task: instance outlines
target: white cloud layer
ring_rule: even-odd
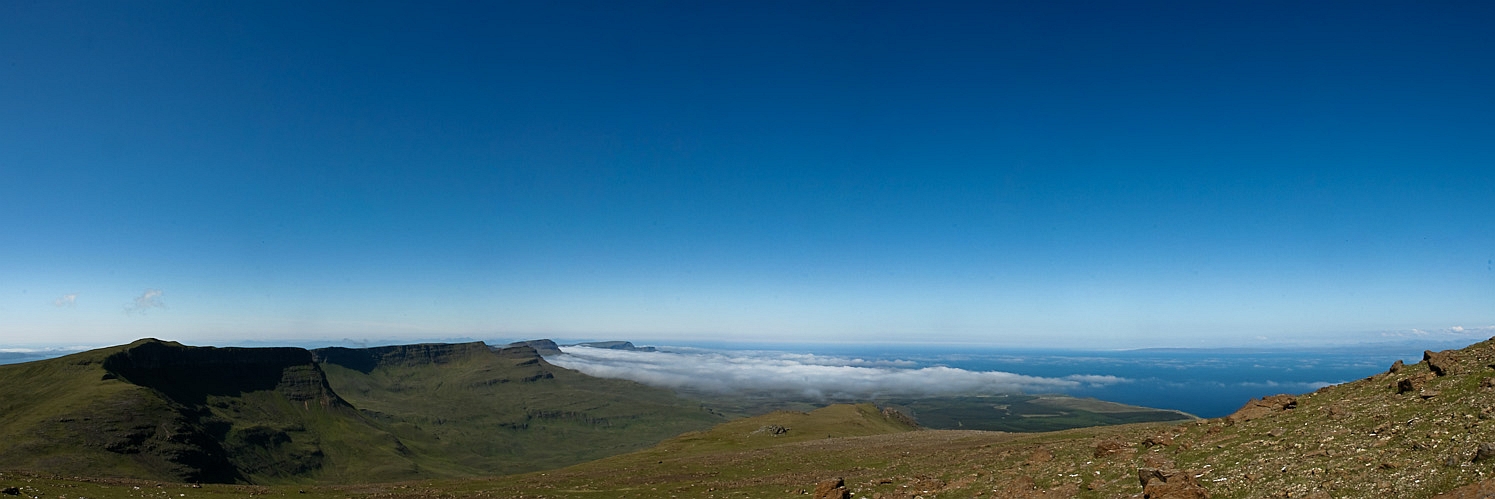
[[[627,379],[658,387],[722,392],[766,391],[818,398],[849,398],[862,399],[879,396],[917,396],[1063,392],[1076,388],[1104,386],[1129,381],[1115,376],[1076,375],[1059,378],[1036,377],[997,371],[974,371],[940,366],[916,368],[912,361],[870,360],[778,352],[727,352],[687,349],[665,352],[639,352],[580,347],[562,347],[563,354],[547,357],[551,363],[598,377]]]
[[[78,294],[74,293],[66,294],[54,300],[53,305],[59,307],[71,307],[75,306]]]

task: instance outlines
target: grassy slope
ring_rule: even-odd
[[[480,343],[452,346],[462,351],[440,356],[437,362],[386,361],[371,369],[326,362],[322,364],[333,389],[396,434],[415,454],[425,456],[424,467],[433,474],[454,475],[502,474],[558,467],[648,447],[666,438],[719,423],[722,419],[671,393],[626,381],[594,378],[548,364],[529,348],[515,348],[492,351]]]
[[[891,406],[916,418],[923,427],[941,429],[960,429],[1023,432],[1042,432],[1094,426],[1149,422],[1180,421],[1192,420],[1192,416],[1176,411],[1155,409],[1065,396],[996,395],[989,396],[949,397],[882,400],[880,404]]]
[[[26,469],[61,473],[192,481],[331,482],[368,479],[376,474],[387,479],[416,478],[411,460],[401,455],[399,442],[351,408],[334,400],[299,397],[296,384],[318,386],[320,375],[311,364],[295,366],[268,365],[263,373],[244,375],[256,366],[180,366],[171,368],[164,377],[179,380],[197,374],[197,383],[171,383],[185,389],[153,389],[161,381],[139,373],[134,381],[106,368],[107,360],[148,349],[173,358],[186,352],[213,351],[144,339],[133,344],[18,365],[0,366],[0,465],[8,469]],[[248,378],[258,375],[267,381],[250,389],[222,385],[215,378]]]
[[[819,439],[821,426],[836,418],[782,423],[791,428],[784,438],[753,436],[752,431],[772,419],[734,421],[707,432],[685,435],[650,449],[562,469],[499,478],[305,489],[308,497],[785,497],[809,488],[818,480],[841,475],[858,497],[913,497],[1139,497],[1138,467],[1188,469],[1214,497],[1429,497],[1453,487],[1495,476],[1495,462],[1472,460],[1478,444],[1495,441],[1495,344],[1486,341],[1463,350],[1451,376],[1429,377],[1421,390],[1398,394],[1397,381],[1430,376],[1426,362],[1300,397],[1296,408],[1234,423],[1221,419],[1173,423],[1150,423],[1033,434],[968,431],[919,431]],[[40,493],[54,494],[66,487],[89,487],[90,497],[135,497],[126,484],[92,484],[0,475],[0,487],[23,482]],[[1097,443],[1116,441],[1119,452],[1097,456]],[[227,495],[233,489],[207,486],[193,496]],[[255,489],[270,496],[294,494],[290,488]],[[1166,441],[1164,445],[1145,445],[1148,439]]]

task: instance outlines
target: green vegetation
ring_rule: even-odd
[[[1185,421],[1193,418],[1181,412],[1124,405],[1092,399],[1081,399],[1064,396],[995,395],[987,396],[949,397],[878,400],[878,404],[895,408],[915,418],[921,426],[934,429],[959,429],[1022,432],[1044,432],[1086,427],[1148,422]]]
[[[1249,498],[1262,497],[1428,497],[1495,476],[1495,343],[1486,341],[1457,352],[1430,355],[1431,360],[1303,396],[1256,401],[1228,418],[1092,427],[1041,433],[914,429],[902,414],[868,404],[831,406],[807,412],[782,411],[719,424],[708,430],[688,432],[649,448],[558,469],[484,478],[452,478],[356,485],[188,485],[120,479],[82,478],[25,472],[0,473],[0,485],[26,497],[196,497],[287,496],[321,498],[428,497],[598,498],[732,497],[775,498],[801,494],[827,478],[842,477],[856,497],[908,498],[917,497],[1138,497],[1143,491],[1138,471],[1155,469],[1197,494],[1179,497]],[[402,452],[413,457],[432,449],[446,449],[449,459],[420,464],[425,477],[473,465],[461,457],[465,444],[447,442],[465,436],[435,413],[467,414],[441,391],[563,379],[559,371],[544,379],[545,365],[506,350],[493,365],[456,355],[448,363],[476,362],[454,372],[487,374],[438,375],[424,371],[419,362],[321,363],[351,394],[363,385],[371,395],[399,385],[393,393],[436,391],[426,399],[411,395],[377,401],[350,396],[351,408],[363,402],[379,408],[365,411],[396,442],[410,442]],[[116,396],[142,392],[98,369],[105,352],[57,363],[21,365],[0,372],[6,387],[34,378],[36,382],[5,394],[2,434],[25,447],[8,446],[3,463],[69,462],[57,450],[17,429],[16,423],[55,410],[76,410],[73,393],[44,396],[57,389],[90,389],[89,396]],[[1082,410],[1095,414],[1129,414],[1127,407],[1097,401],[1040,397],[1017,400],[1044,410]],[[104,452],[70,459],[106,470],[142,469],[146,465]],[[531,428],[565,426],[575,418],[537,418],[510,412],[485,420],[488,424],[527,421]],[[291,431],[288,442],[271,430],[245,426],[229,431],[242,441],[304,443]],[[63,373],[95,375],[93,384],[48,378]],[[430,405],[422,419],[399,415],[402,407]],[[325,460],[335,461],[349,451],[322,445]],[[348,423],[328,404],[327,419]],[[258,424],[269,428],[277,417],[262,416]],[[262,404],[249,398],[268,394],[240,395],[245,404]],[[153,402],[124,412],[146,413]],[[308,432],[321,423],[308,416]],[[19,393],[40,396],[42,400],[21,399]]]
[[[667,437],[720,422],[721,418],[667,392],[628,382],[592,378],[547,364],[529,347],[494,351],[480,343],[461,345],[414,345],[365,350],[333,349],[313,353],[300,349],[199,348],[143,339],[130,345],[24,364],[0,366],[0,468],[75,475],[225,483],[352,483],[498,474],[557,467],[646,447]]]
[[[548,364],[528,346],[493,351],[481,342],[455,345],[419,345],[358,350],[326,349],[315,351],[334,390],[399,437],[413,455],[423,456],[422,465],[429,474],[441,476],[500,474],[554,468],[643,448],[683,432],[706,428],[724,419],[666,391],[627,381],[595,378]]]

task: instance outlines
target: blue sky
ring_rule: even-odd
[[[0,3],[0,344],[113,344],[148,335],[202,344],[245,340],[570,337],[676,341],[933,341],[1056,347],[1208,346],[1375,341],[1394,335],[1495,333],[1495,46],[1495,5],[1481,2],[1028,2],[1003,5],[860,2],[394,2],[23,2]]]

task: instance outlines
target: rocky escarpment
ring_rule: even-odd
[[[96,362],[104,370],[101,383],[124,383],[137,389],[104,389],[96,400],[43,424],[37,431],[60,435],[56,444],[76,446],[60,469],[66,469],[75,463],[110,460],[90,453],[99,451],[126,458],[154,474],[188,482],[224,483],[254,481],[252,477],[304,475],[318,471],[324,459],[318,436],[307,431],[308,412],[330,410],[348,416],[351,408],[329,386],[325,375],[306,350],[294,348],[231,348],[193,347],[147,338],[117,349]]]
[[[491,350],[487,345],[481,342],[453,344],[423,344],[401,345],[354,349],[341,347],[331,347],[312,350],[310,354],[316,362],[335,364],[362,372],[366,374],[381,366],[412,366],[432,364],[444,364],[478,355],[487,355]]]
[[[541,339],[537,340],[532,340],[510,343],[506,348],[523,347],[529,347],[534,349],[541,355],[554,355],[562,353],[556,343],[549,339]],[[494,347],[494,350],[499,350],[506,347]]]
[[[324,375],[314,362],[310,352],[297,348],[236,348],[190,347],[171,342],[149,339],[138,341],[104,359],[102,365],[107,372],[131,383],[157,390],[178,402],[186,404],[203,404],[209,396],[237,396],[249,392],[276,391],[295,401],[314,401],[320,405],[327,406],[344,403],[328,386]]]

